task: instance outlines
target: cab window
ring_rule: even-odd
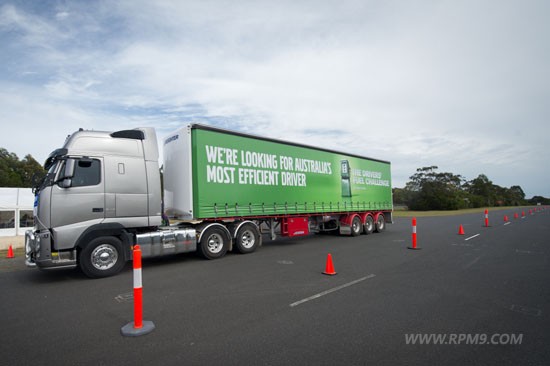
[[[90,186],[99,184],[101,180],[100,167],[100,161],[92,159],[80,159],[76,164],[71,186],[74,187]]]

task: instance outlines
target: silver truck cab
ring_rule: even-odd
[[[25,242],[27,266],[36,266],[42,269],[75,267],[79,264],[84,273],[91,277],[109,276],[121,270],[126,260],[130,260],[131,248],[139,232],[153,229],[161,225],[161,187],[156,133],[153,128],[139,128],[111,133],[105,132],[80,130],[67,137],[64,146],[51,153],[44,166],[48,173],[34,188],[35,196],[34,209],[35,225],[32,231],[27,231]]]

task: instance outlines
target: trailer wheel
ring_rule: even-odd
[[[200,251],[203,257],[207,259],[215,259],[223,257],[226,253],[228,249],[228,243],[229,239],[223,229],[219,227],[213,226],[215,227],[209,227],[202,235],[200,243]]]
[[[372,216],[371,215],[367,215],[364,226],[364,233],[368,235],[369,234],[373,233],[374,229],[375,229],[374,220]]]
[[[239,229],[236,235],[235,241],[235,245],[236,249],[239,253],[244,254],[250,253],[256,250],[260,243],[261,238],[260,233],[257,226],[251,223],[244,223]]]
[[[351,227],[351,235],[354,236],[359,236],[363,230],[363,229],[360,217],[359,216],[355,216],[352,220]]]
[[[376,226],[375,231],[379,233],[380,232],[384,231],[386,226],[384,214],[379,214],[377,217],[376,222]]]
[[[99,237],[92,240],[80,251],[79,260],[80,267],[84,274],[91,278],[95,278],[106,277],[114,275],[121,271],[125,264],[122,242],[118,238],[110,236],[103,237]]]

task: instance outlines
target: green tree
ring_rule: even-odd
[[[26,155],[24,159],[20,161],[16,154],[8,152],[5,148],[0,148],[0,187],[32,187],[32,177],[36,174],[42,175],[46,173],[39,163],[30,155]]]
[[[539,204],[540,203],[542,205],[550,205],[550,198],[546,198],[542,196],[533,196],[532,198],[528,200],[528,203],[535,205]]]
[[[0,186],[5,187],[18,187],[22,186],[22,183],[18,168],[19,160],[16,154],[10,153],[4,148],[0,148]]]
[[[430,166],[417,169],[416,173],[410,177],[410,181],[406,185],[405,190],[410,191],[410,196],[409,207],[414,210],[453,210],[466,207],[466,203],[465,196],[462,191],[462,186],[463,178],[459,175],[447,172],[437,172],[438,166]]]
[[[469,182],[467,190],[470,195],[471,195],[470,200],[474,207],[493,206],[496,200],[496,196],[494,186],[487,176],[481,173],[478,177]]]
[[[507,205],[517,206],[521,205],[525,203],[525,194],[523,190],[520,186],[514,185],[516,186],[511,186],[508,190],[507,194],[508,196],[508,200]]]
[[[408,191],[403,188],[393,188],[392,191],[393,200],[394,204],[407,204],[407,203],[409,199]]]
[[[526,203],[524,190],[519,186],[515,185],[509,188],[496,185],[485,175],[481,174],[476,178],[467,182],[462,176],[447,172],[437,172],[438,166],[430,166],[417,169],[416,173],[410,177],[410,180],[403,189],[396,188],[393,190],[395,203],[402,203],[414,210],[447,210],[471,207],[487,207],[507,205],[521,205]]]
[[[33,182],[33,177],[38,176],[43,176],[46,172],[42,166],[28,153],[21,162],[21,173],[20,173],[23,184],[22,188],[23,187],[31,187]]]

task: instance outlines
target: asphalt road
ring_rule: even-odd
[[[24,268],[22,258],[0,259],[0,317],[0,358],[3,365],[332,365],[418,365],[423,364],[462,365],[550,365],[550,209],[515,220],[511,210],[490,213],[490,228],[483,227],[483,218],[478,214],[445,217],[417,218],[418,251],[407,250],[411,240],[411,219],[400,218],[383,233],[353,238],[325,235],[265,242],[262,248],[250,255],[229,254],[221,260],[209,261],[190,255],[143,261],[144,320],[154,321],[156,329],[148,335],[132,338],[121,336],[120,329],[133,319],[131,265],[119,276],[91,281],[78,271],[44,272]],[[407,344],[407,334],[445,336],[439,344]],[[332,254],[336,276],[322,274],[328,252]],[[457,235],[460,223],[465,228],[465,236]],[[503,217],[507,213],[511,222],[504,226]],[[484,339],[500,344],[480,344]]]

